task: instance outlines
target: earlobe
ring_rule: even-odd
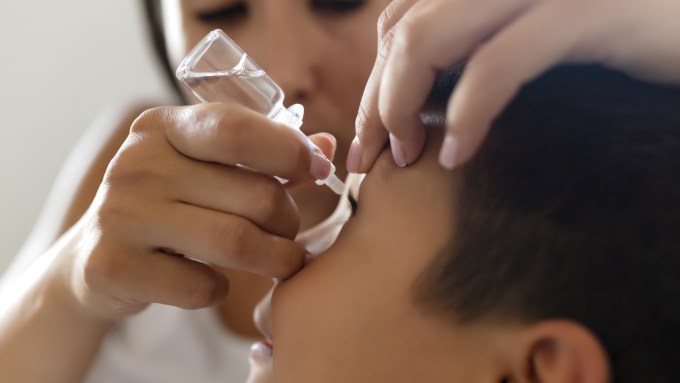
[[[513,374],[518,382],[535,383],[609,383],[609,364],[607,355],[601,343],[593,333],[578,323],[566,320],[550,320],[537,323],[520,331],[513,340],[515,350],[519,351],[519,355],[515,355],[515,366]]]

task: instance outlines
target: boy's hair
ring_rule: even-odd
[[[608,352],[614,382],[680,382],[680,90],[645,83],[597,66],[558,67],[525,87],[492,126],[492,130],[476,157],[460,170],[454,218],[455,232],[448,248],[439,255],[423,275],[415,297],[420,304],[452,318],[459,324],[483,319],[531,322],[552,318],[574,320],[593,331]],[[456,74],[441,82],[434,95],[435,102],[451,93]]]

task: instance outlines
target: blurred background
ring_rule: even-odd
[[[2,79],[0,98],[0,247],[0,273],[4,270],[19,249],[28,234],[67,155],[91,122],[107,107],[128,101],[159,98],[167,90],[151,51],[141,13],[141,3],[137,0],[102,1],[79,0],[33,2],[27,1],[4,1],[0,15],[0,72]]]

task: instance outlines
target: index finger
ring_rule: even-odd
[[[198,160],[219,163],[226,165],[242,165],[263,174],[291,179],[307,178],[311,175],[315,178],[323,177],[330,172],[330,162],[316,146],[302,133],[285,125],[275,122],[260,114],[240,105],[224,103],[209,103],[171,109],[161,116],[165,134],[168,141],[177,151],[186,156]]]
[[[378,112],[378,103],[379,89],[385,62],[390,51],[391,42],[393,35],[393,28],[417,0],[393,0],[382,13],[378,22],[378,47],[376,61],[367,82],[360,104],[356,122],[356,137],[353,142],[347,160],[347,171],[365,173],[370,169],[386,143],[388,138],[388,134],[381,121]]]

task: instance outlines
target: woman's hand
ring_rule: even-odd
[[[98,318],[118,319],[139,311],[151,303],[160,303],[185,308],[197,308],[216,304],[227,294],[228,282],[213,266],[249,271],[268,277],[285,278],[296,272],[303,262],[305,250],[293,241],[299,229],[299,216],[294,202],[274,175],[286,178],[293,182],[325,177],[330,170],[330,162],[317,152],[302,133],[271,121],[243,107],[223,104],[203,104],[189,107],[159,108],[147,111],[136,120],[126,141],[110,164],[93,204],[76,226],[74,236],[77,249],[72,256],[62,260],[70,288],[79,303]],[[327,136],[319,135],[312,139],[331,154],[335,144]]]
[[[443,70],[464,60],[470,61],[448,104],[446,119],[447,136],[440,153],[440,163],[448,169],[468,160],[477,149],[488,131],[491,122],[503,109],[523,85],[559,62],[598,63],[643,79],[680,85],[680,1],[673,0],[394,0],[382,15],[379,24],[379,42],[378,57],[363,97],[357,120],[357,136],[350,150],[347,166],[351,172],[368,172],[389,137],[396,164],[404,166],[415,161],[423,149],[424,132],[419,115],[436,75]]]
[[[271,277],[285,278],[296,271],[304,262],[305,250],[294,242],[300,221],[295,204],[273,174],[298,182],[327,177],[331,164],[302,133],[271,121],[241,106],[220,104],[202,104],[196,106],[152,109],[144,113],[135,121],[125,142],[109,165],[97,194],[86,213],[0,297],[0,382],[75,382],[83,379],[108,332],[117,321],[142,310],[150,303],[160,303],[185,308],[197,308],[217,304],[227,293],[228,283],[217,267],[245,270]],[[327,135],[317,135],[311,139],[330,156],[335,149],[335,141]]]

